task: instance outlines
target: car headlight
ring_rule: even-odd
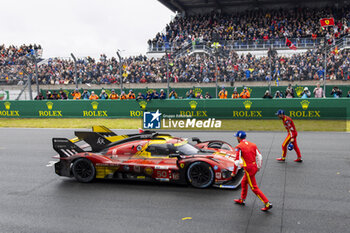
[[[232,173],[233,172],[225,169],[224,168],[221,172],[222,174],[222,178],[227,179],[225,178],[230,178]]]

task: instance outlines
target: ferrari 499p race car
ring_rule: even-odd
[[[60,159],[55,164],[55,171],[59,176],[74,177],[80,182],[90,182],[97,179],[141,180],[148,181],[159,181],[183,184],[189,184],[197,188],[204,188],[212,186],[222,188],[227,188],[234,189],[240,186],[244,171],[235,165],[235,159],[234,148],[226,142],[215,140],[202,142],[197,138],[191,138],[196,142],[195,146],[191,144],[185,139],[153,131],[142,131],[136,134],[118,135],[107,128],[103,126],[94,126],[92,131],[75,131],[76,138],[71,139],[61,138],[53,138],[53,148],[59,154],[53,158]]]

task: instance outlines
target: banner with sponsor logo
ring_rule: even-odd
[[[9,99],[9,91],[6,91],[0,90],[0,101],[10,100]]]
[[[270,100],[258,99],[213,99],[209,100],[201,99],[177,100],[155,100],[149,101],[121,100],[64,100],[42,101],[4,101],[0,102],[0,117],[13,118],[140,118],[144,117],[144,112],[155,112],[158,110],[162,115],[162,119],[212,119],[212,123],[217,119],[276,119],[275,113],[279,109],[285,110],[286,114],[296,119],[350,119],[350,98],[330,99],[274,99]],[[197,124],[194,120],[188,124]],[[169,121],[168,124],[175,124]],[[213,124],[207,122],[206,124]]]

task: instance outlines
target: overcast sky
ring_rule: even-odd
[[[109,57],[114,56],[117,49],[125,50],[122,54],[122,56],[145,54],[147,49],[147,41],[165,28],[175,14],[156,0],[62,0],[58,1],[46,0],[0,0],[1,4],[0,25],[0,44],[11,45],[17,45],[35,43],[42,45],[44,58],[53,57],[69,57],[72,51],[78,57],[90,56],[97,57],[103,52]]]

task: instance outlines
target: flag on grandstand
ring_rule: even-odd
[[[279,78],[277,77],[275,81],[275,86],[279,86]]]
[[[339,53],[338,47],[336,45],[334,49],[332,52],[335,56],[336,55]]]
[[[334,18],[324,18],[320,19],[321,28],[322,27],[333,26],[335,25],[334,20]]]
[[[286,46],[293,50],[296,50],[297,48],[286,36]]]

